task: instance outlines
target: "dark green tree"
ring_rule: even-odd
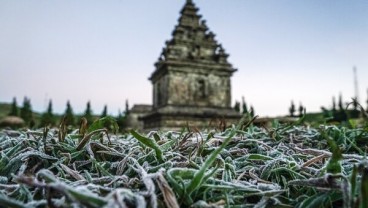
[[[15,97],[14,97],[12,102],[11,109],[11,110],[8,115],[11,116],[19,116],[19,110],[17,106],[17,102]]]
[[[347,112],[344,107],[343,100],[341,92],[339,95],[338,106],[338,110],[336,112],[332,112],[333,120],[339,122],[346,121],[347,119]]]
[[[245,101],[244,97],[242,97],[242,110],[243,114],[245,114],[249,112],[247,106],[246,102]]]
[[[253,106],[250,106],[250,111],[249,112],[251,117],[254,117],[255,116],[255,112]]]
[[[86,107],[86,109],[84,113],[83,117],[86,118],[87,122],[88,125],[92,124],[94,120],[93,117],[91,107],[90,101],[88,101]]]
[[[123,114],[120,110],[119,108],[118,116],[116,117],[116,121],[119,127],[119,130],[122,131],[125,127],[125,125],[126,115],[123,115]]]
[[[125,106],[125,110],[124,114],[126,115],[129,114],[129,104],[127,99],[126,98]]]
[[[108,112],[107,111],[107,105],[105,105],[102,112],[101,117],[100,115],[101,118],[106,117]]]
[[[336,100],[335,96],[333,96],[332,101],[332,111],[336,111]]]
[[[240,113],[240,102],[236,101],[234,107],[234,109],[235,111]]]
[[[304,113],[305,108],[302,104],[301,102],[299,105],[298,112],[299,110],[299,117],[302,117]]]
[[[340,111],[343,111],[344,109],[343,101],[342,96],[342,94],[339,94],[339,98],[338,105]]]
[[[293,101],[291,101],[291,105],[289,109],[289,113],[291,117],[294,117],[295,111],[296,111],[295,106]]]
[[[31,100],[26,97],[25,96],[23,103],[23,105],[20,112],[20,117],[24,120],[26,125],[32,128],[34,124],[33,113],[32,114]]]
[[[69,101],[67,101],[66,108],[64,115],[66,120],[66,125],[69,125],[74,126],[75,124],[75,118],[71,105]]]
[[[41,118],[40,127],[43,127],[51,125],[51,126],[55,126],[56,122],[55,117],[53,113],[52,105],[52,101],[50,100],[48,104],[48,107],[46,112],[42,114]]]
[[[348,110],[349,114],[350,112],[350,117],[353,118],[359,118],[360,114],[359,107],[358,109],[359,105],[357,98],[353,98],[352,101],[353,108],[352,110]]]

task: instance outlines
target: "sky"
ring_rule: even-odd
[[[64,113],[68,99],[76,113],[82,113],[86,107],[86,103],[90,100],[94,114],[101,114],[104,105],[108,106],[109,113],[113,115],[125,110],[125,101],[128,100],[130,107],[134,104],[152,104],[152,86],[148,78],[154,70],[154,64],[157,60],[166,40],[170,39],[185,0],[62,0],[0,0],[0,102],[11,102],[14,96],[20,106],[25,96],[30,97],[33,110],[40,112],[45,112],[49,98],[53,103],[54,113]],[[230,55],[229,60],[238,71],[232,76],[232,104],[244,97],[247,104],[254,106],[257,116],[277,116],[287,114],[292,100],[298,106],[301,102],[308,112],[319,112],[322,106],[331,107],[333,96],[337,97],[342,94],[344,101],[348,102],[355,96],[353,66],[357,69],[360,102],[366,107],[368,83],[368,1],[360,0],[193,0],[211,31],[216,34],[216,39]]]

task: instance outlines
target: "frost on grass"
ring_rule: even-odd
[[[4,130],[0,132],[0,204],[12,207],[179,207],[225,207],[229,205],[237,207],[308,207],[317,206],[350,207],[367,206],[366,201],[358,200],[368,196],[368,163],[364,155],[367,150],[368,138],[367,129],[326,126],[315,128],[300,126],[276,126],[270,129],[261,128],[249,125],[244,128],[230,128],[222,132],[214,130],[199,132],[151,132],[145,135],[134,131],[123,135],[114,135],[100,129],[96,125],[90,130],[84,129],[84,134],[74,131],[60,135],[58,129],[29,131],[10,131]]]

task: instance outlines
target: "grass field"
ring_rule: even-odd
[[[251,122],[245,121],[222,132],[214,130],[205,130],[201,132],[192,132],[184,129],[180,132],[151,132],[146,135],[132,131],[128,134],[116,135],[103,128],[111,119],[105,118],[97,121],[87,129],[69,130],[62,124],[61,129],[17,131],[4,130],[0,132],[0,206],[11,207],[368,207],[368,162],[365,157],[368,141],[368,131],[367,126],[352,128],[333,126],[321,126],[313,128],[297,124],[282,125],[275,122],[272,128],[266,129],[253,126]],[[111,125],[112,131],[117,125]]]

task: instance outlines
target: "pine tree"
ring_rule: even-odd
[[[289,109],[290,116],[293,117],[294,117],[295,110],[295,106],[293,101],[291,101],[291,105]]]
[[[244,97],[242,97],[242,110],[243,114],[245,114],[249,112],[245,101]]]
[[[335,111],[336,111],[336,101],[335,96],[333,96],[332,101],[332,110]]]
[[[107,116],[107,105],[105,105],[102,113],[100,117],[102,118]]]
[[[344,107],[342,99],[342,94],[339,94],[339,98],[338,105],[340,111],[343,111],[344,109]]]
[[[235,111],[240,113],[240,102],[236,101],[234,107],[234,109]]]
[[[116,121],[118,125],[120,130],[123,130],[125,126],[126,115],[124,116],[121,112],[119,108],[118,117],[117,115]]]
[[[254,117],[255,116],[255,112],[253,106],[250,106],[250,111],[249,112],[251,117]]]
[[[54,117],[52,110],[53,112],[52,107],[52,102],[50,99],[47,110],[46,112],[42,114],[41,119],[40,127],[44,127],[49,125],[54,126],[56,122],[55,119],[55,115]]]
[[[20,116],[25,122],[27,126],[33,127],[34,122],[33,118],[32,107],[31,109],[31,104],[30,100],[26,97],[25,96],[23,103],[23,107],[21,109]]]
[[[91,107],[90,101],[88,101],[86,107],[85,113],[84,113],[83,117],[86,118],[87,122],[88,125],[92,124],[94,120],[93,117]]]
[[[125,115],[129,114],[129,105],[128,100],[126,100],[125,105],[125,112],[124,113]]]
[[[299,117],[302,117],[304,113],[305,108],[302,104],[301,102],[298,109],[299,113]]]
[[[74,126],[75,124],[75,119],[71,105],[69,101],[67,101],[66,110],[64,114],[66,121],[66,125],[69,125]]]
[[[17,106],[17,102],[15,97],[14,96],[13,101],[11,106],[11,110],[9,114],[7,115],[12,116],[19,116],[19,110]]]
[[[334,116],[334,120],[341,122],[342,121],[346,121],[347,119],[347,112],[345,111],[343,101],[342,95],[341,93],[339,94],[338,107],[339,107],[338,112],[337,112],[332,116]]]

